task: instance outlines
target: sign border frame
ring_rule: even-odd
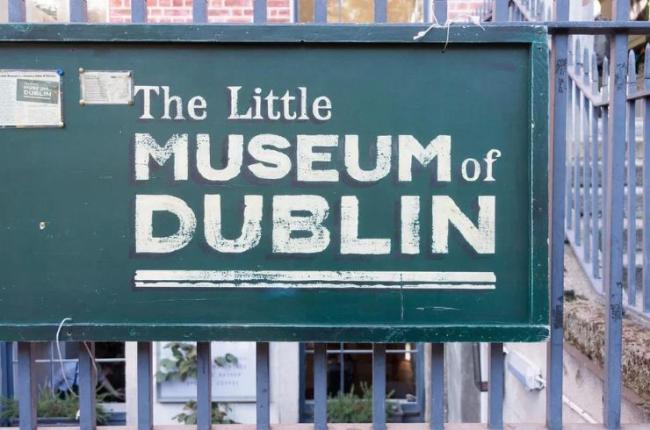
[[[435,326],[420,325],[394,326],[387,324],[352,326],[293,325],[283,324],[186,324],[81,323],[53,321],[39,324],[0,324],[0,336],[5,340],[45,341],[53,339],[61,324],[60,341],[92,340],[97,341],[168,341],[177,339],[232,341],[395,342],[444,342],[448,341],[535,342],[546,340],[549,336],[548,209],[548,108],[549,96],[547,27],[532,25],[454,25],[438,28],[419,24],[413,25],[378,24],[366,25],[275,25],[194,25],[106,24],[99,25],[77,24],[0,24],[0,52],[4,44],[26,43],[31,45],[48,44],[99,43],[125,44],[132,43],[205,44],[333,44],[356,45],[371,44],[426,45],[437,44],[448,50],[457,44],[512,44],[529,46],[530,57],[530,122],[529,159],[531,176],[529,200],[530,214],[530,233],[528,322],[515,324],[451,324]],[[425,36],[415,41],[417,33],[427,30]]]

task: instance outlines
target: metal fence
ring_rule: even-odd
[[[650,170],[644,163],[640,182],[636,151],[650,152],[647,105],[650,95],[646,79],[641,89],[636,88],[635,69],[628,66],[628,34],[650,34],[650,23],[629,22],[629,0],[612,0],[614,20],[607,22],[569,22],[569,0],[555,0],[552,11],[539,0],[495,0],[480,12],[493,25],[504,25],[505,21],[545,20],[551,37],[551,103],[550,170],[552,174],[550,222],[551,271],[550,304],[551,337],[548,345],[547,428],[562,429],[564,250],[565,230],[596,283],[602,286],[607,302],[605,389],[603,424],[610,429],[620,428],[622,391],[621,380],[623,285],[627,285],[627,303],[643,302],[645,312],[650,310],[650,292],[638,300],[635,291],[649,290],[650,274],[636,272],[638,265],[628,264],[627,283],[624,274],[624,242],[628,250],[628,260],[637,255],[637,231],[643,230],[643,268],[650,259],[650,220],[641,217],[642,226],[637,225],[635,213],[650,213],[650,202],[637,202],[636,183],[643,182],[643,195],[650,184]],[[20,429],[31,430],[37,427],[33,343],[19,342],[18,347],[18,388]],[[152,342],[139,342],[137,348],[137,371],[138,429],[147,430],[154,426]],[[95,391],[97,375],[93,361],[94,345],[83,343],[79,349],[80,428],[91,429],[96,427]],[[488,404],[488,429],[503,429],[504,356],[502,343],[490,344]],[[431,429],[441,429],[445,426],[444,385],[444,344],[432,344],[431,348],[429,404]],[[198,429],[208,429],[211,424],[211,344],[200,341],[197,346],[198,363],[197,412]],[[269,343],[259,341],[256,348],[256,385],[257,429],[270,429],[270,406]],[[372,427],[376,430],[386,429],[386,345],[373,344],[373,399]],[[314,427],[319,430],[327,429],[327,391],[326,344],[316,344],[314,350]],[[583,56],[577,48],[570,54],[569,34],[605,34],[612,48],[609,63],[603,64],[602,86],[590,55]],[[424,3],[424,22],[447,23],[447,1],[435,0]],[[70,22],[85,22],[87,18],[86,0],[70,0]],[[25,0],[8,0],[10,22],[25,22]],[[147,22],[147,0],[131,0],[132,23]],[[636,106],[643,106],[643,146],[639,148],[625,142],[635,142]],[[254,0],[253,22],[265,25],[267,17],[266,0]],[[207,1],[198,0],[193,3],[194,23],[207,23]],[[314,23],[326,24],[327,0],[315,0]],[[387,0],[374,0],[375,23],[387,22]],[[637,288],[634,279],[642,281],[643,288]]]

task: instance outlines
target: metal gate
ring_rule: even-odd
[[[613,0],[613,21],[569,22],[569,0],[555,0],[552,10],[536,0],[498,0],[487,3],[481,12],[488,22],[467,24],[479,26],[527,26],[526,21],[536,20],[547,27],[551,45],[551,138],[549,143],[551,180],[550,241],[551,248],[550,267],[551,290],[550,305],[551,337],[548,347],[547,428],[562,429],[564,255],[565,225],[575,246],[580,246],[582,233],[584,261],[594,261],[593,277],[599,277],[598,260],[602,251],[602,283],[607,302],[605,388],[603,421],[606,428],[620,429],[622,389],[621,378],[623,295],[623,235],[625,196],[626,129],[634,122],[634,100],[641,99],[646,109],[650,94],[647,89],[631,94],[627,93],[628,59],[628,34],[650,34],[650,23],[628,21],[630,7],[628,0]],[[600,34],[609,36],[611,47],[607,93],[595,97],[571,65],[569,37],[576,34]],[[36,405],[36,386],[33,367],[33,344],[21,341],[18,345],[19,409],[21,430],[31,430],[37,428]],[[137,349],[138,399],[138,429],[145,430],[154,428],[152,343],[140,342]],[[93,345],[84,343],[79,349],[80,428],[91,429],[96,427],[95,404],[96,369],[93,364]],[[602,132],[601,146],[604,162],[599,164],[597,130],[591,145],[568,151],[567,143],[572,107],[569,102],[582,94],[597,123],[589,125]],[[503,428],[504,355],[502,343],[492,343],[489,349],[488,429]],[[454,424],[445,424],[444,389],[444,343],[431,344],[430,391],[427,395],[431,413],[428,425],[431,429],[455,428]],[[257,345],[256,384],[257,429],[270,429],[270,403],[269,344],[261,341]],[[197,347],[198,363],[198,427],[205,430],[211,426],[210,342],[199,342]],[[314,427],[319,430],[327,429],[327,403],[326,344],[316,344],[314,351]],[[373,344],[373,430],[386,429],[385,395],[386,352],[384,344]],[[443,0],[425,1],[423,25],[414,26],[414,34],[429,25],[452,27],[464,24],[447,22],[447,2]],[[70,0],[70,21],[81,24],[87,20],[86,0]],[[25,0],[9,0],[9,20],[13,23],[25,22]],[[145,23],[147,19],[147,0],[131,0],[132,23]],[[196,24],[207,23],[207,1],[193,1],[193,19]],[[267,20],[267,0],[254,0],[254,24],[265,24]],[[314,19],[315,24],[327,24],[327,0],[315,0]],[[374,0],[375,24],[387,23],[387,0]],[[644,267],[649,266],[650,228],[644,228]],[[650,286],[644,270],[643,281],[645,312],[650,311]],[[644,122],[643,154],[650,155],[648,123]],[[603,203],[599,206],[595,184],[600,170],[602,179]],[[643,196],[650,185],[650,169],[643,164]],[[650,213],[650,206],[644,198],[645,214]],[[628,211],[636,212],[630,197]],[[584,197],[580,197],[580,180],[583,184]],[[643,218],[644,226],[650,225],[650,220]],[[627,160],[635,160],[632,152]],[[466,428],[481,428],[479,424]]]

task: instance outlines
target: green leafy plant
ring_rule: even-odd
[[[171,342],[164,346],[172,351],[172,358],[165,358],[160,361],[160,368],[156,374],[156,379],[160,382],[175,380],[185,381],[189,378],[197,378],[197,352],[195,344],[184,342]]]
[[[372,422],[372,391],[367,383],[361,383],[360,387],[361,391],[361,395],[356,394],[354,385],[348,393],[339,392],[336,396],[329,396],[328,401],[327,409],[328,415],[328,422],[335,423],[367,423]],[[387,417],[393,415],[398,407],[386,401],[385,405]],[[394,392],[391,392],[385,397],[390,398]]]
[[[238,361],[237,357],[230,353],[226,353],[225,355],[216,357],[215,360],[215,364],[219,367],[228,367],[232,366],[236,367],[238,365]]]
[[[195,401],[189,401],[183,405],[183,412],[182,412],[172,418],[181,424],[190,425],[197,425],[197,405]],[[227,416],[231,412],[231,408],[226,404],[220,404],[216,402],[212,402],[212,424],[238,424]]]
[[[165,382],[174,380],[178,380],[183,382],[189,379],[197,377],[197,350],[195,344],[186,342],[170,342],[163,347],[170,349],[172,354],[172,358],[165,358],[160,360],[159,369],[156,373],[156,378],[158,382]],[[234,355],[230,353],[226,353],[225,355],[216,357],[214,361],[217,366],[222,368],[234,366],[238,366],[238,358]]]
[[[59,395],[48,389],[41,388],[39,392],[37,402],[37,416],[40,418],[63,418],[73,420],[77,420],[77,413],[79,409],[79,396],[67,392]],[[17,400],[4,397],[0,397],[0,419],[17,419],[19,415],[18,404]],[[108,415],[100,403],[105,397],[104,393],[97,395],[97,405],[96,409],[97,423],[102,424],[106,423]]]

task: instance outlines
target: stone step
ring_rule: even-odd
[[[636,279],[636,285],[637,291],[642,289],[643,279],[643,253],[638,251],[635,255],[634,267],[634,271]],[[625,290],[629,290],[628,285],[628,257],[625,253],[623,260],[623,287]]]
[[[643,250],[638,248],[634,255],[634,260],[633,264],[636,288],[637,292],[643,290]],[[625,291],[628,291],[628,277],[629,279],[628,263],[629,259],[625,247],[623,250],[623,266],[622,275],[623,287]],[[602,252],[599,252],[599,264],[600,268],[599,273],[599,277],[602,281],[603,272],[602,265],[604,256]],[[580,248],[576,256],[581,259],[583,258],[583,254]],[[571,230],[567,233],[570,240],[573,236]],[[650,285],[648,291],[650,295]],[[588,270],[591,274],[591,269]],[[650,265],[648,269],[650,270]]]
[[[643,220],[638,217],[635,221],[635,227],[636,249],[638,251],[642,251],[643,247]],[[623,243],[624,248],[626,251],[628,244],[628,226],[629,224],[627,219],[624,220]]]
[[[635,219],[635,225],[636,251],[641,252],[643,249],[643,219]],[[625,218],[624,222],[623,239],[623,247],[626,252],[628,244],[629,239],[628,232],[628,222]],[[602,249],[602,230],[597,232],[599,239],[599,249],[603,250]],[[584,243],[584,227],[581,219],[581,234],[582,242]],[[571,240],[573,237],[573,230],[570,230],[569,237]],[[599,227],[602,229],[602,223]],[[591,231],[591,223],[589,228]]]
[[[643,214],[643,187],[637,186],[635,188],[636,210],[635,218],[642,218]],[[602,208],[603,201],[602,188],[597,189],[598,206]],[[584,190],[581,188],[579,191],[579,200],[580,208],[583,209]],[[625,200],[625,208],[627,208],[627,198],[628,188],[624,186]],[[572,210],[573,208],[573,193],[567,204],[571,205]],[[591,200],[589,201],[590,207],[586,209],[586,213],[590,213],[591,207]],[[581,216],[583,213],[581,209]],[[627,217],[627,214],[624,215]]]
[[[637,310],[642,311],[643,299],[643,255],[641,252],[637,252],[635,256],[635,263],[634,268],[636,291],[636,302],[634,306]],[[623,261],[624,260],[622,276],[623,294],[623,300],[626,305],[629,305],[628,297],[631,290],[630,289],[628,283],[629,273],[627,269],[627,255],[624,255]],[[601,266],[600,277],[602,282],[602,253],[600,259]],[[650,288],[648,292],[650,295]]]
[[[642,158],[642,154],[644,146],[643,137],[644,133],[643,120],[637,117],[637,121],[635,133],[635,148],[637,157]],[[577,143],[580,147],[582,152],[585,144],[592,145],[588,135],[586,136],[587,141],[582,141],[582,136],[575,140],[576,136],[569,122],[568,126],[567,141],[567,145],[571,154]],[[599,158],[602,157],[603,143],[607,137],[603,135],[602,122],[598,124],[600,125],[597,136],[598,141],[597,150],[598,150]],[[591,152],[591,145],[590,149]]]
[[[635,168],[636,184],[640,186],[643,182],[643,164],[642,160],[638,159],[635,162]],[[578,166],[578,176],[579,174],[578,182],[580,186],[584,186],[584,180],[583,163],[580,159]],[[603,168],[603,164],[601,160],[597,164],[598,173],[597,174],[597,186],[602,186],[602,177],[601,173]],[[575,174],[573,168],[573,163],[571,166],[569,182],[572,187],[575,182]],[[588,167],[588,173],[590,176],[587,180],[588,185],[591,181],[591,164]],[[628,181],[627,180],[627,167],[628,163],[626,163],[625,179],[624,182],[627,186]]]
[[[637,134],[635,141],[635,153],[637,158],[643,158],[642,154],[644,149],[643,134]],[[602,158],[603,150],[603,139],[600,133],[598,137],[599,141],[597,149],[598,154],[598,158]],[[574,149],[574,142],[571,135],[567,140],[567,144],[569,149],[569,154],[572,154]],[[585,142],[580,142],[579,143],[580,151],[578,152],[583,153],[584,147]],[[589,151],[590,153],[592,149],[591,144],[589,141],[585,143],[590,144]]]

